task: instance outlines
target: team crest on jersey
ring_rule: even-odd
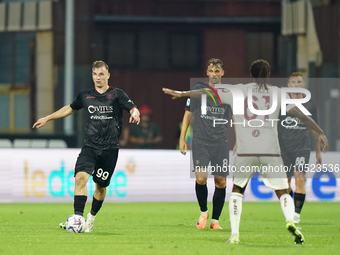
[[[221,92],[225,93],[229,93],[231,91],[229,89],[225,88],[224,88],[220,90]]]
[[[254,137],[258,137],[260,135],[260,131],[256,129],[256,130],[253,131],[252,134]]]
[[[111,93],[107,95],[108,100],[109,99],[112,99],[113,97],[113,93],[112,95]]]

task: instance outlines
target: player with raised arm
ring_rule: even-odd
[[[75,167],[74,214],[83,216],[85,206],[87,198],[87,189],[86,185],[91,175],[93,176],[93,180],[96,184],[93,196],[92,207],[87,216],[87,227],[85,232],[92,232],[96,215],[100,209],[105,198],[107,186],[109,186],[111,178],[114,172],[118,156],[119,144],[119,137],[121,133],[122,124],[123,110],[127,111],[131,114],[129,122],[139,124],[140,119],[138,110],[136,106],[130,99],[123,90],[108,85],[108,81],[110,77],[109,68],[105,62],[101,61],[95,61],[92,66],[92,75],[94,87],[80,92],[72,103],[45,117],[38,120],[33,126],[33,128],[42,128],[48,121],[66,117],[78,110],[84,108],[86,114],[87,124],[86,122],[84,145],[78,157]],[[63,223],[60,227],[64,227]]]
[[[228,89],[219,89],[218,91],[223,103],[231,104],[234,117],[236,123],[243,123],[250,120],[257,120],[263,122],[262,126],[253,127],[250,125],[245,126],[236,124],[237,156],[235,164],[237,170],[234,174],[234,182],[229,204],[229,209],[231,229],[231,236],[227,243],[239,243],[239,228],[242,209],[242,200],[245,189],[250,179],[255,172],[259,172],[263,178],[264,184],[270,187],[274,190],[280,201],[282,210],[286,220],[286,227],[293,237],[296,244],[304,244],[304,238],[302,234],[293,223],[294,213],[294,203],[292,198],[288,193],[288,183],[285,171],[276,172],[272,173],[263,171],[264,167],[278,167],[282,169],[283,163],[280,153],[280,149],[278,140],[277,121],[270,121],[278,119],[281,102],[281,90],[278,88],[269,84],[268,79],[270,75],[270,67],[268,62],[260,59],[253,62],[251,66],[250,72],[254,82],[247,84],[241,84],[234,86],[240,91],[247,100],[248,92],[252,92],[252,99],[253,109],[262,110],[271,110],[275,101],[278,105],[274,105],[274,111],[267,115],[258,115],[250,113],[248,103],[245,108],[243,114],[235,114],[235,109],[233,103],[233,93]],[[305,124],[317,132],[321,140],[323,147],[323,151],[327,151],[328,147],[328,142],[326,137],[323,132],[313,119],[306,115],[297,107],[290,105],[286,107],[287,111],[297,117]],[[190,91],[183,92],[166,89],[162,89],[166,94],[170,94],[174,98],[186,96],[190,96]],[[253,166],[257,167],[257,171],[241,171],[246,166]],[[195,91],[194,94],[199,93]]]
[[[294,175],[296,189],[294,195],[295,212],[294,217],[294,223],[300,223],[300,215],[305,199],[306,194],[305,187],[305,172],[309,163],[311,147],[309,128],[295,117],[289,113],[286,115],[280,115],[280,121],[284,124],[278,126],[279,130],[279,138],[282,158],[285,165],[290,170],[287,174],[290,194],[293,198],[293,192],[291,188],[291,179]],[[305,88],[305,83],[302,74],[298,72],[295,72],[290,75],[288,87],[292,87]],[[313,130],[311,130],[316,152],[316,164],[322,164],[322,159],[320,149],[320,142],[318,134]],[[312,114],[311,116],[317,124],[317,108],[314,100],[310,100],[307,102],[302,105]],[[293,99],[300,99],[305,97],[302,93],[290,93],[290,97]]]
[[[213,129],[213,119],[228,118],[229,105],[215,105],[213,98],[207,97],[207,112],[204,116],[201,111],[201,98],[194,98],[188,99],[185,108],[179,142],[179,148],[181,153],[185,155],[188,148],[185,137],[192,118],[194,118],[192,149],[192,156],[196,179],[195,187],[196,195],[201,212],[196,225],[197,229],[205,229],[208,217],[207,198],[208,194],[207,183],[209,162],[213,166],[219,165],[220,167],[228,165],[229,159],[228,131],[227,126],[219,126]],[[226,181],[227,171],[215,171],[211,173],[214,175],[215,189],[213,197],[213,210],[210,229],[222,229],[218,221],[224,205],[226,193]],[[216,84],[221,84],[221,78],[224,74],[223,63],[220,59],[213,58],[208,61],[206,74],[209,78],[209,86],[214,88]],[[203,84],[195,86],[195,89],[206,88]]]

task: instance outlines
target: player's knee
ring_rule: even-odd
[[[80,172],[76,174],[75,179],[75,186],[80,187],[85,186],[88,180],[88,174],[87,174],[83,172]]]
[[[295,181],[296,186],[299,187],[304,187],[305,183],[305,179],[303,178],[296,178]]]
[[[243,194],[244,194],[245,188],[246,187],[242,188],[234,184],[232,190],[232,192]]]
[[[207,183],[207,179],[205,178],[196,178],[196,182],[200,185],[205,185]]]
[[[285,194],[289,194],[287,189],[282,189],[284,190],[275,190],[276,196],[277,194],[277,196],[279,200],[281,196]]]
[[[215,185],[217,188],[221,188],[221,189],[226,187],[226,178],[215,178]]]

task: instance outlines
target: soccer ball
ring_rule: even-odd
[[[75,215],[70,215],[66,221],[66,230],[71,233],[82,233],[85,231],[87,224],[86,225],[86,220],[82,216],[73,214]]]

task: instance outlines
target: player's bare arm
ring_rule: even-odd
[[[164,93],[172,96],[172,99],[184,98],[193,97],[199,97],[206,92],[199,90],[181,91],[169,89],[170,88],[164,88],[162,89]]]
[[[323,131],[317,124],[310,116],[304,114],[301,110],[296,107],[294,107],[288,111],[291,114],[295,116],[301,120],[305,125],[309,127],[313,130],[318,134],[323,148],[323,152],[325,152],[327,151],[329,146],[327,137],[325,135]]]
[[[76,111],[70,107],[72,106],[68,105],[66,105],[57,111],[45,117],[41,118],[36,122],[34,124],[32,127],[33,128],[38,128],[36,129],[43,127],[48,121],[62,118],[66,117],[70,115]]]
[[[172,99],[175,99],[185,97],[190,97],[190,91],[183,91],[173,90],[168,88],[164,88],[162,89],[164,93],[172,96]]]
[[[317,133],[313,130],[311,130],[314,144],[316,152],[316,164],[322,164],[322,159],[320,149],[320,139],[318,133]]]
[[[186,110],[184,115],[183,118],[182,122],[181,131],[179,142],[179,146],[180,152],[184,155],[186,155],[186,152],[188,148],[188,146],[185,140],[186,135],[188,128],[190,124],[191,112]]]
[[[130,112],[131,115],[129,119],[129,123],[136,123],[138,125],[140,122],[140,114],[139,110],[135,107],[131,109]]]

